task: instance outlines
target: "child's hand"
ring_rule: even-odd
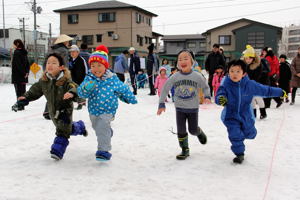
[[[207,98],[206,97],[203,101],[204,104],[211,104],[211,99]]]
[[[74,95],[72,93],[68,92],[66,94],[65,92],[63,99],[66,100],[74,97]]]
[[[91,80],[89,81],[84,85],[84,89],[88,91],[92,90],[92,88],[93,90],[96,85],[96,81],[94,80],[95,81]]]
[[[284,94],[280,97],[283,101],[284,98],[288,98],[288,97],[287,93],[283,90],[282,89],[283,93]]]
[[[226,105],[228,100],[227,99],[225,96],[220,96],[218,97],[219,103],[221,106],[225,106]]]
[[[20,96],[20,98],[19,96],[17,100],[20,101],[26,99],[26,97],[22,96]]]
[[[157,112],[157,115],[161,115],[162,112],[165,112],[166,108],[159,108]]]

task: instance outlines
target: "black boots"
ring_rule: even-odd
[[[241,155],[237,155],[233,160],[233,162],[238,164],[242,164],[242,163],[244,160],[244,154],[239,154]]]
[[[181,160],[185,160],[189,155],[188,139],[188,136],[182,137],[182,138],[178,136],[178,138],[179,144],[182,149],[182,152],[176,156],[176,159]]]
[[[266,110],[265,108],[260,108],[260,112],[261,116],[260,114],[260,119],[265,119],[267,117]]]
[[[199,140],[202,145],[203,143],[203,145],[207,143],[207,137],[203,131],[199,126],[198,129],[198,133],[200,134],[197,135],[198,139]]]

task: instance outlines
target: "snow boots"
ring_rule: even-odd
[[[182,152],[176,156],[176,159],[181,160],[185,160],[189,155],[188,139],[188,136],[182,137],[182,138],[178,136],[178,138],[179,144],[182,149]]]
[[[107,161],[111,159],[112,155],[112,154],[106,151],[102,151],[98,150],[96,153],[96,160],[101,161]]]
[[[72,132],[73,133],[69,134],[73,136],[82,135],[86,137],[88,134],[87,130],[86,130],[84,122],[82,120],[78,120],[80,121],[74,122],[72,124]]]
[[[238,164],[242,164],[242,163],[244,160],[244,154],[239,154],[241,155],[237,155],[233,160],[233,162]]]
[[[69,143],[68,139],[65,137],[61,136],[57,136],[56,138],[55,136],[54,142],[51,147],[51,152],[50,150],[51,155],[51,159],[52,158],[56,160],[58,160],[62,159],[67,147]]]
[[[264,108],[260,108],[260,119],[264,119],[267,118],[266,109]]]
[[[204,145],[205,144],[207,143],[207,137],[203,131],[199,126],[197,131],[198,133],[198,135],[197,135],[199,142],[200,140],[200,143]]]

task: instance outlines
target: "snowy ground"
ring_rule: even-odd
[[[89,137],[72,137],[64,159],[58,162],[50,159],[49,150],[54,137],[54,125],[41,117],[45,102],[44,97],[28,105],[25,111],[15,113],[11,111],[11,106],[15,101],[15,94],[12,84],[0,84],[1,101],[0,111],[0,200],[53,200],[57,199],[70,200],[82,199],[87,200],[101,199],[106,200],[195,200],[203,199],[208,200],[293,200],[300,199],[300,136],[299,132],[300,98],[296,99],[296,103],[293,107],[286,104],[278,109],[272,108],[268,110],[268,119],[264,121],[257,120],[258,136],[254,141],[246,141],[246,161],[241,165],[232,164],[232,156],[226,130],[220,120],[221,107],[213,105],[201,107],[199,115],[199,124],[208,136],[208,144],[204,146],[199,143],[195,137],[189,136],[190,142],[191,155],[186,161],[177,161],[174,156],[180,151],[176,136],[169,131],[172,127],[176,132],[175,115],[173,104],[167,102],[167,112],[160,116],[156,116],[157,102],[157,97],[147,95],[148,89],[138,91],[138,105],[129,105],[121,103],[115,120],[112,125],[114,130],[112,160],[105,163],[95,162],[96,137],[91,127],[86,106],[82,111],[74,110],[74,120],[83,119],[88,127]]]

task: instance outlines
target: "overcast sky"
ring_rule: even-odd
[[[249,19],[282,27],[292,24],[300,25],[300,0],[184,0],[122,0],[122,2],[134,5],[159,15],[153,19],[153,31],[163,34],[169,35],[176,34],[193,34],[202,33],[209,29],[244,17]],[[42,13],[37,15],[37,22],[40,31],[48,32],[49,28],[49,23],[52,23],[52,30],[54,35],[59,35],[59,14],[54,13],[53,10],[88,3],[95,2],[98,0],[36,0],[38,6],[41,6],[43,10]],[[5,10],[5,19],[6,29],[11,27],[18,28],[20,27],[18,18],[25,17],[26,29],[33,30],[33,14],[30,10],[30,4],[25,2],[25,0],[4,0]],[[0,22],[0,27],[3,28],[3,18],[2,3],[1,1]]]

